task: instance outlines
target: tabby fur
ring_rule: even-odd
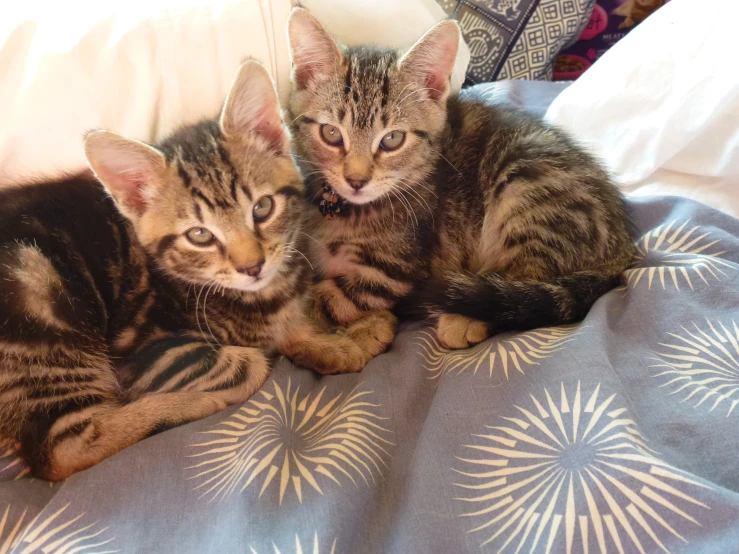
[[[334,334],[307,318],[312,271],[302,253],[307,239],[302,230],[305,210],[303,181],[290,156],[288,134],[281,121],[274,87],[264,68],[249,61],[239,71],[219,121],[210,121],[184,128],[155,147],[100,130],[87,135],[84,147],[94,173],[15,187],[0,191],[0,440],[15,442],[33,475],[57,481],[90,466],[159,430],[210,415],[229,404],[246,401],[264,382],[269,372],[268,356],[280,352],[301,365],[327,373],[359,370],[392,341],[395,320],[390,313],[376,314]],[[218,239],[200,247],[185,236],[191,228],[206,228]],[[253,209],[265,196],[271,200],[271,213],[258,220]]]
[[[345,47],[337,43],[308,11],[296,8],[291,15],[288,28],[293,65],[290,117],[297,151],[307,168],[309,199],[325,211],[326,202],[341,208],[335,217],[326,218],[314,207],[310,231],[320,245],[312,249],[321,277],[317,298],[325,318],[345,324],[354,321],[369,309],[394,308],[434,316],[439,341],[448,348],[466,348],[497,332],[573,322],[584,317],[597,298],[615,286],[632,259],[633,249],[623,199],[600,164],[561,131],[520,112],[484,104],[464,94],[450,95],[450,78],[459,43],[459,29],[454,21],[440,22],[405,53],[370,47]],[[383,149],[381,141],[397,139],[397,131],[405,134],[399,148]]]

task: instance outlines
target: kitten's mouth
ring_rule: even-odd
[[[256,292],[268,286],[279,272],[279,267],[273,267],[264,271],[259,275],[255,277],[248,277],[238,274],[233,277],[231,282],[229,288],[239,291],[246,292]]]
[[[373,187],[365,187],[360,190],[351,190],[348,185],[338,187],[338,189],[329,184],[324,184],[322,192],[322,199],[319,203],[319,210],[326,219],[333,219],[337,217],[349,215],[351,206],[358,206],[370,204],[379,199]]]

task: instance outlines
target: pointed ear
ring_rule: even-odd
[[[303,8],[294,8],[291,13],[288,22],[288,37],[293,68],[292,79],[298,90],[306,88],[308,84],[325,76],[328,77],[332,76],[341,63],[343,58],[340,49],[332,37],[319,21],[307,10]]]
[[[405,54],[399,63],[400,70],[407,78],[427,89],[426,93],[430,99],[443,101],[448,97],[450,90],[450,81],[460,43],[460,29],[455,21],[447,20],[439,23],[432,28]]]
[[[220,117],[220,126],[226,138],[235,138],[246,134],[255,133],[262,137],[271,149],[282,155],[288,153],[290,149],[288,134],[282,120],[280,107],[274,84],[266,69],[255,61],[248,61],[240,66],[229,93]]]
[[[84,145],[86,156],[91,167],[97,177],[107,189],[118,205],[122,213],[129,218],[134,218],[142,215],[156,195],[158,188],[163,184],[166,172],[166,161],[163,154],[154,148],[141,142],[129,139],[108,131],[93,131],[85,136]]]

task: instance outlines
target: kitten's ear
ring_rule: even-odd
[[[455,21],[447,20],[439,23],[432,28],[405,54],[399,63],[400,71],[408,78],[425,88],[427,96],[434,100],[445,100],[450,91],[450,81],[460,43],[460,29]]]
[[[338,46],[332,37],[322,24],[307,10],[303,8],[293,8],[288,21],[288,38],[293,68],[292,79],[298,90],[306,88],[308,84],[323,77],[331,77],[342,62],[343,57]]]
[[[282,120],[280,107],[274,84],[266,69],[256,61],[248,61],[240,66],[229,93],[220,117],[220,126],[226,138],[237,138],[246,134],[255,133],[266,140],[270,148],[280,154],[286,154],[290,151],[289,138]]]
[[[163,154],[156,149],[139,141],[128,139],[109,131],[94,131],[85,135],[84,146],[87,159],[93,171],[115,200],[123,214],[130,218],[135,218],[143,214],[156,194],[158,188],[164,183],[166,172],[166,161]]]

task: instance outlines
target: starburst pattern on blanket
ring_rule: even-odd
[[[649,366],[661,370],[654,376],[664,380],[660,387],[674,389],[670,394],[681,398],[681,402],[694,402],[694,407],[707,406],[709,413],[721,405],[727,408],[726,418],[732,413],[739,402],[739,329],[734,319],[726,325],[720,321],[713,323],[706,319],[705,331],[694,323],[687,328],[681,327],[682,333],[669,333],[670,342],[660,343],[661,348],[652,359],[659,363]]]
[[[439,344],[433,331],[423,331],[415,342],[421,346],[424,367],[434,380],[445,374],[460,374],[467,371],[474,375],[481,371],[487,373],[492,377],[495,369],[502,371],[507,381],[511,371],[525,374],[524,367],[539,365],[539,360],[548,358],[563,348],[565,344],[574,340],[578,334],[579,325],[562,326],[538,329],[516,335],[511,338],[502,340],[495,337],[465,350],[448,350]]]
[[[42,513],[24,527],[28,510],[24,510],[11,524],[12,507],[8,504],[0,520],[0,553],[29,554],[39,552],[61,554],[113,554],[121,551],[111,548],[116,537],[108,537],[108,527],[99,527],[98,522],[87,523],[88,518],[84,512],[70,519],[65,514],[70,505],[69,503],[47,517]]]
[[[710,280],[719,281],[728,275],[726,271],[736,269],[734,265],[720,258],[726,252],[719,250],[719,240],[711,240],[709,232],[702,232],[700,226],[688,227],[689,219],[677,227],[677,219],[668,224],[660,226],[645,234],[636,244],[636,253],[632,268],[625,270],[626,286],[635,287],[644,282],[650,290],[655,285],[665,289],[672,285],[677,291],[688,289],[695,290],[696,286],[710,286]]]
[[[29,474],[29,468],[24,464],[22,459],[18,455],[16,449],[10,444],[6,442],[0,441],[0,480],[13,478],[15,480],[22,478]],[[0,554],[2,554],[2,550],[0,548]]]
[[[285,390],[274,380],[271,393],[265,387],[241,409],[214,429],[203,433],[212,439],[192,446],[202,450],[190,456],[197,462],[186,469],[197,472],[189,478],[199,483],[195,488],[213,500],[227,497],[237,489],[242,492],[260,477],[260,499],[272,484],[278,485],[280,506],[290,487],[302,504],[304,482],[318,493],[324,494],[319,481],[341,485],[341,479],[348,479],[356,486],[360,480],[368,484],[382,474],[392,443],[388,439],[391,433],[383,424],[388,419],[377,414],[380,405],[368,401],[373,392],[356,388],[347,394],[341,393],[325,400],[326,387],[316,394],[300,395],[299,387],[293,388],[289,380]]]
[[[295,545],[294,550],[284,550],[284,553],[293,552],[296,554],[303,554],[304,552],[314,554],[321,554],[321,550],[319,544],[319,538],[317,532],[314,535],[313,540],[312,549],[308,550],[308,545],[304,551],[304,549],[302,544],[298,535],[295,536]],[[270,554],[283,554],[283,550],[280,550],[274,542],[272,544],[273,552]],[[328,554],[335,554],[336,550],[336,540],[333,540],[330,551],[324,550]],[[261,554],[252,547],[250,547],[251,554]]]
[[[546,389],[538,399],[531,394],[531,402],[520,406],[499,425],[486,427],[485,433],[474,435],[474,444],[465,445],[466,454],[458,458],[465,466],[454,471],[462,478],[456,485],[465,493],[457,499],[465,503],[464,517],[476,521],[469,533],[484,534],[482,545],[495,544],[497,551],[525,551],[584,552],[643,552],[651,550],[653,545],[669,553],[666,542],[676,539],[688,542],[673,525],[682,520],[700,526],[694,515],[710,508],[695,496],[695,491],[711,489],[658,459],[624,408],[615,407],[616,394],[602,393],[600,383],[589,396],[578,385],[567,390],[563,383],[558,395]]]

